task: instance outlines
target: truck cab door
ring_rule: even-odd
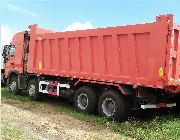
[[[14,67],[16,66],[15,63],[15,58],[14,60],[15,52],[16,50],[15,45],[11,44],[10,45],[6,45],[4,48],[3,56],[4,54],[3,58],[4,56],[4,63],[5,71],[9,73],[9,72],[14,71]]]

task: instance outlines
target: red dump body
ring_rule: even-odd
[[[174,24],[173,15],[158,16],[155,23],[151,23],[105,28],[78,31],[58,32],[53,32],[41,29],[34,25],[30,26],[30,41],[28,65],[28,72],[33,73],[49,75],[60,76],[99,81],[128,84],[135,86],[141,86],[166,89],[176,93],[180,91],[180,26]]]

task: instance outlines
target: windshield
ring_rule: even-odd
[[[14,46],[13,48],[12,46],[9,51],[9,58],[14,56],[15,50]]]

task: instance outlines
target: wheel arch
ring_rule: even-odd
[[[9,71],[8,74],[8,81],[7,81],[9,85],[9,83],[11,78],[15,76],[17,76],[18,78],[19,72],[16,70],[12,70],[14,71]]]

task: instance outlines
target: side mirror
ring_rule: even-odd
[[[7,54],[7,45],[5,45],[3,50],[2,55],[4,58]]]
[[[3,49],[2,55],[4,59],[4,63],[6,63],[8,60],[8,55],[7,57],[8,53],[7,55],[8,51],[8,45],[5,45]]]

